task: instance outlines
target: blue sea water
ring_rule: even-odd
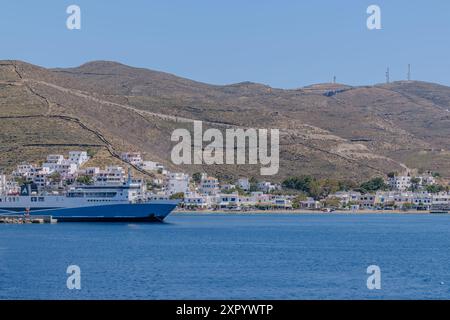
[[[320,214],[226,215],[171,214],[163,224],[87,223],[61,223],[53,225],[0,225],[0,299],[450,299],[450,215],[383,214],[369,215]],[[366,285],[368,265],[378,265],[381,269],[381,290],[369,290]],[[66,285],[68,265],[78,265],[81,270],[81,290],[69,290]]]

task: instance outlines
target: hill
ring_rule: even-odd
[[[87,63],[75,68],[47,69],[19,61],[0,61],[0,169],[9,170],[22,161],[40,161],[49,153],[63,152],[76,148],[89,149],[94,155],[93,163],[119,162],[116,156],[121,151],[141,151],[146,158],[161,162],[173,170],[190,172],[205,171],[223,179],[241,176],[259,176],[259,165],[174,166],[170,160],[170,152],[174,144],[170,140],[172,130],[182,127],[192,130],[192,120],[203,120],[205,128],[217,128],[221,130],[229,127],[256,128],[279,128],[281,132],[280,143],[280,172],[275,176],[267,178],[278,182],[288,176],[304,174],[359,181],[375,176],[408,168],[437,171],[446,177],[450,176],[450,121],[450,87],[417,81],[406,81],[370,86],[353,87],[341,84],[319,84],[293,90],[283,90],[256,83],[246,82],[223,86],[211,85],[181,78],[171,74],[127,66],[116,62],[96,61]]]

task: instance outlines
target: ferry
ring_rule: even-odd
[[[26,215],[51,216],[59,222],[88,222],[92,221],[105,222],[161,222],[178,206],[179,200],[145,200],[141,194],[141,184],[132,182],[130,177],[124,184],[109,185],[95,184],[78,186],[67,190],[64,194],[39,194],[31,191],[31,185],[22,185],[20,194],[12,195],[0,195],[0,216],[22,214]]]

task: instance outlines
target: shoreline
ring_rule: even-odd
[[[425,215],[423,214],[444,215],[449,213],[432,213],[428,210],[419,211],[415,210],[406,210],[408,211],[400,210],[336,210],[332,212],[326,212],[319,210],[306,210],[302,209],[284,210],[253,210],[243,211],[209,210],[185,210],[175,209],[171,214],[203,214],[207,215],[222,214],[238,215],[243,214],[321,214],[325,215],[338,214],[418,214]]]

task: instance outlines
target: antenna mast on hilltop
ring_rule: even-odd
[[[407,79],[409,82],[411,79],[411,66],[412,65],[408,64]]]
[[[390,80],[390,74],[389,67],[387,67],[386,74],[385,73],[386,77],[386,83],[389,84]]]

